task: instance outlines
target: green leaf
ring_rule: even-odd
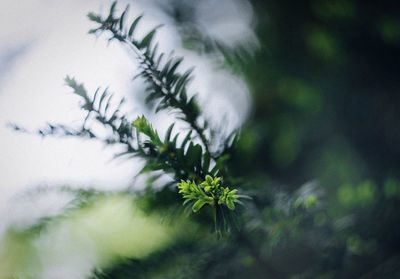
[[[128,33],[129,36],[133,36],[132,35],[138,23],[141,19],[143,15],[141,15],[139,16],[135,19],[131,25],[129,30]]]
[[[107,100],[104,110],[104,114],[106,114],[111,103],[111,101],[113,97],[112,93]]]
[[[100,110],[102,106],[102,104],[105,99],[108,95],[107,93],[107,89],[106,88],[100,98],[98,106],[99,111]]]
[[[235,208],[234,201],[231,199],[227,199],[226,202],[227,207],[231,210],[234,210]]]
[[[120,18],[119,21],[119,29],[122,31],[124,23],[124,19],[127,12],[129,8],[129,4],[128,4],[125,9],[123,13],[122,13]]]
[[[151,61],[154,61],[154,59],[158,49],[158,43],[156,43],[151,52],[150,57],[149,57]]]
[[[133,123],[132,126],[136,129],[138,133],[142,133],[149,137],[153,144],[161,147],[162,143],[158,135],[158,134],[148,122],[146,118],[143,115],[142,117],[138,117]]]
[[[100,16],[98,15],[92,14],[94,13],[89,13],[87,16],[90,20],[98,23],[102,23],[100,22],[102,21]]]
[[[149,48],[155,34],[157,30],[160,26],[158,26],[148,33],[142,40],[139,45],[139,48]]]
[[[166,75],[167,80],[171,80],[178,66],[182,63],[183,59],[183,58],[179,57],[181,58],[177,58],[174,63],[168,71],[167,76]]]
[[[166,133],[164,143],[168,143],[170,139],[173,128],[175,124],[176,123],[174,123],[170,125]]]
[[[97,98],[98,93],[100,90],[99,86],[95,91],[93,98],[93,102],[95,102]]]
[[[205,181],[207,184],[208,185],[212,185],[213,181],[213,179],[210,175],[206,175],[205,180]]]
[[[191,68],[185,72],[179,79],[175,86],[175,94],[178,94],[187,84],[191,79],[191,73],[193,72],[194,68]]]
[[[169,69],[171,62],[172,64],[172,59],[171,59],[169,60],[168,60],[166,64],[164,66],[161,72],[160,71],[160,76],[163,77],[165,76]]]
[[[173,139],[172,141],[172,145],[175,149],[176,148],[176,144],[179,134],[178,132]]]
[[[193,212],[196,212],[200,210],[207,202],[206,202],[202,200],[199,200],[195,202],[192,207]]]
[[[156,68],[158,68],[164,56],[164,53],[161,53],[158,58],[154,66]]]
[[[182,63],[183,59],[184,58],[180,57],[176,59],[174,64],[173,65],[170,69],[168,73],[169,74],[170,74],[174,73],[178,66]]]
[[[192,96],[186,105],[188,106],[189,111],[191,111],[191,114],[196,118],[200,113],[200,109],[196,101],[195,95],[193,96]]]
[[[183,141],[181,147],[183,153],[185,146],[186,148],[186,145],[190,139],[191,138],[192,130],[190,130]]]
[[[180,92],[180,98],[182,102],[182,103],[186,104],[187,102],[187,95],[186,90],[184,87]],[[177,93],[176,90],[175,93]]]
[[[114,1],[111,6],[110,8],[109,17],[113,17],[112,16],[114,13],[117,2],[118,1]]]
[[[74,90],[74,94],[78,95],[82,97],[87,101],[90,101],[86,90],[83,85],[84,84],[79,84],[74,78],[70,78],[68,75],[65,79],[66,84]]]

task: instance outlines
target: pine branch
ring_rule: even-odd
[[[142,16],[137,17],[130,26],[129,30],[124,29],[124,19],[129,7],[127,7],[119,18],[114,16],[115,5],[113,4],[106,19],[103,19],[100,15],[96,15],[91,13],[88,16],[91,20],[100,24],[100,27],[90,30],[89,33],[96,34],[108,31],[113,35],[108,40],[115,39],[127,45],[135,54],[140,64],[141,71],[137,76],[143,77],[149,85],[148,89],[149,94],[146,100],[149,104],[157,99],[161,101],[156,108],[156,112],[160,110],[173,108],[179,111],[183,115],[180,119],[188,123],[197,134],[208,153],[210,152],[209,143],[205,135],[205,129],[208,126],[206,121],[202,127],[198,122],[200,114],[200,110],[194,96],[188,100],[186,91],[186,87],[192,78],[192,69],[187,70],[183,75],[176,71],[184,59],[173,57],[164,63],[162,63],[163,57],[163,53],[157,54],[158,44],[153,46],[152,41],[159,26],[153,29],[139,41],[133,37],[134,32]]]
[[[137,148],[134,147],[132,129],[132,127],[126,115],[120,113],[121,106],[124,104],[125,100],[121,99],[116,107],[111,104],[112,102],[113,94],[110,94],[106,88],[101,94],[99,88],[96,90],[92,98],[88,95],[87,91],[82,84],[78,83],[75,79],[67,76],[65,80],[66,84],[73,89],[73,93],[84,99],[81,108],[87,112],[86,116],[80,129],[73,128],[60,124],[48,124],[47,128],[38,130],[38,133],[43,136],[51,135],[62,136],[86,137],[99,139],[108,144],[122,144],[126,146],[128,154],[137,152]],[[86,127],[89,120],[93,120],[112,131],[112,135],[104,138],[99,137],[92,129]]]
[[[206,136],[207,122],[199,125],[201,113],[195,97],[188,98],[186,88],[192,78],[192,68],[181,74],[177,70],[182,62],[182,58],[171,57],[163,63],[163,53],[157,54],[158,45],[153,46],[152,41],[158,27],[152,30],[139,41],[132,36],[142,16],[137,17],[130,26],[128,31],[124,26],[124,19],[128,10],[128,6],[123,12],[119,18],[114,17],[116,3],[112,4],[108,17],[104,19],[100,15],[91,14],[87,16],[101,26],[88,32],[96,34],[108,31],[113,35],[108,40],[116,39],[129,47],[136,55],[139,62],[140,72],[138,76],[143,77],[148,85],[146,102],[151,103],[158,101],[156,111],[171,109],[179,114],[178,118],[189,124],[191,129],[186,135],[181,144],[177,144],[179,133],[172,136],[174,124],[169,127],[163,141],[156,131],[143,115],[134,121],[129,121],[127,115],[121,114],[120,109],[124,102],[123,98],[116,107],[112,101],[113,95],[106,89],[101,93],[99,87],[91,98],[83,85],[79,83],[73,78],[67,77],[64,81],[73,89],[73,93],[83,100],[81,107],[87,113],[80,129],[76,129],[63,125],[55,125],[49,124],[47,129],[37,131],[43,136],[50,135],[85,137],[100,139],[106,144],[121,144],[125,146],[126,150],[116,155],[116,157],[127,155],[139,157],[145,159],[145,165],[140,173],[157,171],[161,170],[174,175],[175,184],[181,181],[181,186],[190,180],[193,185],[201,185],[193,188],[199,192],[185,192],[183,197],[194,203],[193,210],[197,211],[207,203],[215,208],[215,229],[220,233],[229,230],[234,218],[231,212],[235,209],[235,203],[241,204],[240,198],[245,197],[237,194],[237,189],[231,190],[224,185],[224,177],[228,177],[225,171],[225,163],[230,154],[224,154],[226,150],[218,155],[210,153],[210,143]],[[93,121],[111,131],[111,136],[99,137],[89,126]],[[194,143],[192,136],[193,131],[200,138],[201,144]],[[220,183],[212,183],[212,177],[223,176]],[[208,134],[212,136],[214,131],[210,130]],[[22,131],[18,126],[13,127]],[[205,192],[200,196],[203,188]]]

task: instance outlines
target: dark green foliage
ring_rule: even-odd
[[[238,138],[217,160],[227,166],[220,170],[227,183],[248,190],[253,198],[243,211],[237,211],[241,227],[240,233],[231,234],[231,248],[247,255],[237,259],[237,254],[231,250],[227,256],[217,261],[227,273],[221,275],[212,267],[217,256],[192,247],[192,251],[184,255],[187,260],[194,254],[196,259],[203,259],[207,270],[196,269],[194,262],[177,264],[172,258],[169,262],[180,278],[399,278],[399,194],[388,185],[399,185],[399,157],[397,120],[399,99],[396,93],[399,86],[396,69],[399,53],[398,35],[392,30],[390,42],[384,27],[387,22],[398,22],[397,5],[386,1],[378,6],[370,1],[361,4],[354,1],[254,1],[255,10],[259,17],[258,33],[262,47],[251,60],[245,50],[232,50],[201,36],[200,27],[189,21],[182,33],[184,42],[190,42],[193,49],[208,53],[218,52],[225,57],[224,66],[245,76],[253,94],[254,112]],[[136,264],[128,263],[108,272],[108,278],[125,278],[118,272],[124,269],[129,274],[141,269]],[[166,269],[150,274],[157,265],[153,263],[140,278],[170,277]],[[193,14],[191,10],[181,3],[169,8],[180,15]],[[300,185],[311,179],[317,179],[320,183]],[[172,255],[171,251],[163,259],[163,264]],[[223,211],[218,208],[216,214],[223,215]],[[210,176],[218,176],[211,169]]]

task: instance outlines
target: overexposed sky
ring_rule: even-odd
[[[64,79],[67,74],[85,82],[86,87],[91,90],[99,86],[110,86],[114,92],[126,92],[129,77],[117,74],[131,68],[132,64],[123,50],[115,45],[111,45],[107,48],[103,41],[87,35],[90,26],[85,14],[92,9],[99,10],[102,4],[98,1],[51,1],[39,0],[19,1],[3,1],[0,17],[0,24],[5,27],[0,30],[0,65],[2,79],[0,81],[0,170],[1,174],[0,185],[0,214],[3,213],[6,202],[16,193],[26,188],[43,184],[53,184],[103,185],[110,184],[120,186],[127,183],[132,176],[133,167],[130,163],[117,164],[113,162],[109,163],[112,153],[97,142],[74,139],[41,138],[35,135],[18,134],[5,126],[9,122],[14,122],[31,129],[43,128],[47,122],[77,124],[82,117],[82,113],[78,108],[78,100],[64,84]]]

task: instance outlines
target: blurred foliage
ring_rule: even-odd
[[[253,112],[235,139],[227,139],[223,149],[212,153],[206,123],[201,121],[201,108],[178,89],[176,100],[165,98],[161,83],[186,83],[185,74],[174,76],[176,66],[170,75],[171,80],[160,78],[161,84],[153,81],[162,70],[146,67],[146,56],[142,64],[154,74],[143,74],[154,93],[150,99],[161,99],[158,108],[176,110],[197,136],[186,152],[187,141],[193,141],[190,133],[182,145],[168,144],[172,126],[164,143],[145,118],[138,118],[132,127],[149,138],[129,147],[127,151],[149,158],[146,171],[161,170],[174,175],[173,181],[160,189],[149,186],[143,192],[135,194],[135,201],[145,213],[178,216],[189,220],[194,228],[176,237],[141,257],[126,256],[121,260],[95,270],[93,278],[310,278],[400,278],[400,150],[399,107],[400,103],[398,69],[400,54],[400,21],[398,5],[392,1],[312,0],[308,1],[270,0],[251,0],[258,19],[257,32],[261,47],[252,55],[244,48],[231,48],[202,35],[204,31],[190,20],[194,7],[173,0],[168,12],[181,28],[183,45],[204,55],[220,54],[224,57],[222,65],[246,79],[253,98]],[[200,184],[208,174],[222,176],[224,185],[230,185],[252,196],[253,200],[232,213],[232,226],[228,233],[217,236],[211,232],[209,219],[220,214],[217,208],[206,206],[188,216],[180,207],[182,199],[176,186],[180,179],[190,179]],[[108,17],[110,25],[106,25],[101,17],[91,14],[91,19],[101,24],[100,30],[110,30],[114,39],[126,43],[120,18]],[[133,41],[147,56],[156,51],[149,45],[154,35],[153,31],[140,41]],[[125,130],[126,139],[113,141],[124,144],[131,142],[131,130]],[[164,73],[179,60],[171,59]],[[215,173],[209,170],[211,165],[217,166]],[[174,162],[178,153],[183,157]],[[158,242],[164,238],[156,236]],[[79,84],[75,91],[80,92]]]

